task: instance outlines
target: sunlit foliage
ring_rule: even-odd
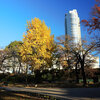
[[[38,69],[49,66],[49,62],[51,62],[52,58],[51,60],[52,56],[52,52],[54,51],[55,44],[54,46],[54,38],[53,40],[54,36],[49,34],[51,34],[51,32],[50,28],[47,27],[44,21],[43,22],[39,19],[37,18],[36,18],[32,19],[33,20],[27,22],[27,29],[26,34],[23,35],[24,39],[23,37],[23,44],[21,48],[20,47],[20,51],[22,58],[22,60],[26,63],[32,67],[30,68]]]

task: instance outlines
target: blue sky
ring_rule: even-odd
[[[11,42],[15,40],[22,40],[23,36],[23,34],[26,30],[26,22],[31,20],[32,18],[34,19],[36,17],[40,19],[45,21],[46,25],[51,28],[51,33],[54,34],[55,37],[62,35],[64,35],[65,31],[64,26],[64,21],[65,13],[73,9],[77,9],[79,16],[81,20],[84,19],[89,19],[87,18],[91,15],[90,14],[91,9],[95,3],[95,0],[0,0],[0,47],[3,48],[9,44]],[[82,36],[84,36],[84,32],[85,33],[83,29],[81,29],[82,31]]]

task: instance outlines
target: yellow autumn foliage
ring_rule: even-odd
[[[23,44],[20,49],[21,56],[23,61],[36,69],[38,69],[44,66],[49,66],[48,63],[49,60],[51,60],[52,54],[52,53],[54,50],[54,36],[49,34],[51,34],[51,32],[50,28],[47,27],[44,21],[42,22],[39,18],[35,18],[30,21],[32,22],[28,21],[27,24],[27,29],[26,34],[23,35]]]

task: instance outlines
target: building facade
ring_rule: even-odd
[[[66,14],[65,15],[65,34],[68,35],[73,38],[73,42],[77,44],[81,44],[81,37],[80,24],[80,20],[78,16],[77,10],[75,9],[71,11],[70,11]]]

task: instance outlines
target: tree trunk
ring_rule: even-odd
[[[15,68],[15,57],[13,57],[13,67],[12,65],[13,69],[13,74],[15,74],[16,73]]]
[[[19,66],[18,74],[22,73],[21,72],[21,68]]]
[[[78,63],[76,63],[75,71],[76,73],[76,83],[79,83],[79,78],[78,71],[77,66],[78,68]]]
[[[84,59],[81,63],[81,67],[83,80],[83,86],[86,86],[86,77],[84,69]]]
[[[28,79],[27,75],[28,69],[28,64],[26,67],[26,74],[25,72],[26,77],[25,82],[26,80],[26,85],[27,87]]]
[[[19,65],[19,69],[18,73],[21,73],[21,67],[22,69],[21,60],[18,58],[19,63],[20,67]]]
[[[34,70],[34,68],[32,66],[31,74],[33,74]]]
[[[13,74],[15,74],[15,69],[13,65]]]

